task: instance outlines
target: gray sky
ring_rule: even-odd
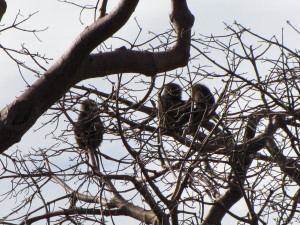
[[[286,21],[289,20],[296,28],[300,29],[300,0],[254,0],[250,1],[242,0],[187,0],[192,13],[195,17],[195,25],[192,30],[196,34],[217,35],[224,34],[224,23],[231,24],[236,21],[255,32],[265,37],[269,38],[276,34],[279,38],[284,27],[284,34],[285,43],[292,49],[299,48],[299,36],[287,25]],[[36,38],[30,33],[21,32],[14,29],[0,33],[0,44],[8,48],[20,49],[22,43],[33,52],[38,52],[42,55],[44,54],[48,57],[54,59],[45,68],[49,68],[63,53],[70,46],[72,42],[81,31],[93,21],[89,11],[84,11],[82,15],[82,25],[79,20],[80,10],[73,6],[53,0],[28,0],[24,1],[16,0],[7,0],[8,6],[7,11],[2,20],[1,24],[7,26],[12,24],[18,11],[25,17],[31,13],[39,12],[21,27],[29,29],[40,29],[49,28],[45,31],[37,34],[40,40]],[[143,38],[149,38],[148,31],[152,31],[156,33],[163,32],[170,27],[169,22],[169,1],[165,0],[142,0],[136,10],[133,16],[137,18],[139,24],[143,29]],[[0,89],[2,93],[0,100],[0,105],[1,109],[8,104],[18,96],[26,89],[26,85],[19,73],[15,63],[1,51],[0,56],[0,66],[1,70],[0,79]],[[49,146],[54,141],[45,139],[46,129],[33,134],[33,129],[23,137],[21,142],[11,148],[15,150],[17,145],[21,149],[29,148],[33,145],[43,147]],[[125,39],[134,40],[138,30],[136,24],[132,18],[129,23],[116,34]],[[29,72],[23,70],[25,79],[30,83],[34,82],[37,79]],[[28,61],[27,57],[19,60]],[[118,2],[117,0],[111,0],[114,4]],[[117,45],[112,48],[121,47]],[[76,2],[86,2],[82,0]],[[36,129],[40,125],[35,125]]]
[[[188,0],[190,9],[195,17],[195,25],[193,28],[194,34],[224,34],[224,23],[231,24],[236,21],[255,32],[265,37],[270,37],[275,34],[280,37],[282,28],[284,28],[286,44],[297,49],[298,37],[300,37],[287,26],[286,21],[288,20],[296,27],[300,29],[300,17],[299,13],[300,5],[300,1],[296,0],[279,1],[281,0],[248,1],[228,0],[230,1],[216,0],[205,1],[195,0]],[[83,25],[78,21],[80,10],[73,6],[53,0],[28,0],[24,1],[14,0],[9,0],[7,12],[4,17],[1,24],[10,25],[13,21],[18,11],[25,17],[31,13],[38,12],[33,18],[22,26],[23,28],[40,29],[49,28],[45,31],[37,34],[41,41],[36,38],[30,33],[21,32],[13,29],[0,34],[0,43],[6,47],[19,49],[22,43],[33,52],[38,52],[54,59],[49,65],[44,65],[48,68],[57,60],[70,45],[77,35],[87,26],[91,23],[92,19],[88,10],[83,12],[82,17]],[[149,36],[147,31],[152,31],[156,33],[162,32],[169,28],[169,1],[153,0],[142,0],[133,15],[138,21],[143,30],[142,36],[146,39]],[[3,53],[0,56],[0,67],[2,71],[0,79],[0,89],[5,91],[6,95],[0,98],[0,106],[7,104],[20,94],[20,91],[24,90],[25,84],[18,73],[18,69],[12,61]],[[138,30],[133,19],[115,35],[133,40],[137,34]],[[23,71],[28,82],[34,82],[36,78],[31,76],[29,72]],[[110,1],[117,4],[117,0]],[[112,46],[116,48],[121,46]]]

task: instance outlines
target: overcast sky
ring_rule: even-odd
[[[224,23],[231,24],[236,21],[255,32],[265,37],[270,37],[274,35],[280,36],[283,28],[287,45],[293,49],[299,48],[299,36],[287,25],[286,21],[290,21],[294,26],[300,30],[300,0],[254,0],[250,1],[242,0],[187,0],[192,13],[195,17],[195,24],[192,31],[196,34],[224,34]],[[0,29],[6,26],[11,25],[19,11],[25,17],[32,13],[39,12],[28,21],[22,25],[23,28],[32,29],[48,29],[45,31],[37,34],[38,40],[33,34],[19,31],[14,29],[0,33],[0,44],[8,48],[16,49],[20,49],[22,43],[33,52],[38,52],[54,59],[45,67],[49,68],[63,53],[82,30],[91,23],[92,19],[90,11],[84,11],[82,15],[82,21],[79,21],[80,9],[71,5],[59,2],[55,0],[21,0],[7,0],[8,6],[7,11],[2,20]],[[138,20],[139,24],[143,29],[143,36],[146,40],[149,30],[157,33],[163,32],[170,27],[169,22],[169,0],[142,0],[136,10],[133,16]],[[19,73],[15,63],[0,50],[0,89],[1,91],[0,104],[1,109],[12,101],[22,93],[25,89],[26,85]],[[35,134],[31,130],[22,140],[17,146],[30,148],[34,139],[35,147],[45,144],[43,133]],[[121,29],[117,35],[130,40],[134,39],[138,31],[137,26],[132,18],[127,26]],[[30,83],[34,82],[37,79],[27,71],[23,71],[25,79]],[[109,2],[117,3],[117,0],[110,0]],[[117,48],[121,46],[113,46],[113,48]],[[86,1],[75,1],[81,3]],[[16,145],[11,148],[16,148]]]
[[[282,27],[284,29],[286,42],[290,46],[297,48],[299,35],[294,32],[287,26],[286,21],[288,20],[296,27],[300,29],[300,1],[296,0],[266,0],[262,1],[256,0],[252,1],[234,0],[222,1],[224,0],[188,0],[191,12],[195,15],[195,25],[193,28],[193,32],[207,35],[224,33],[224,23],[231,24],[235,21],[266,37],[270,37],[275,34],[280,36]],[[33,52],[38,52],[54,59],[48,66],[48,68],[55,62],[70,45],[75,38],[84,28],[90,24],[92,19],[90,11],[83,11],[82,18],[83,25],[79,20],[79,8],[53,0],[28,0],[24,1],[16,0],[9,0],[7,12],[4,17],[1,24],[10,25],[13,21],[18,11],[25,17],[31,13],[38,12],[31,20],[21,26],[29,29],[48,29],[45,31],[37,34],[40,40],[36,38],[30,33],[12,30],[1,33],[0,38],[0,43],[6,47],[20,49],[21,43]],[[148,31],[152,31],[156,33],[162,32],[169,28],[169,1],[165,0],[142,0],[133,15],[138,21],[143,30],[143,37],[148,38]],[[0,58],[0,64],[1,72],[0,89],[6,93],[5,97],[2,95],[0,99],[0,106],[7,104],[20,94],[20,91],[24,90],[25,84],[20,77],[18,69],[12,61],[1,51]],[[136,24],[132,19],[127,26],[121,29],[117,35],[130,40],[134,39],[138,31]],[[36,80],[28,72],[23,71],[28,82]],[[114,4],[118,0],[111,0]],[[114,46],[115,49],[121,46]]]
[[[12,24],[18,12],[25,17],[33,13],[38,12],[30,20],[21,26],[23,28],[40,30],[47,28],[45,32],[36,33],[38,39],[31,33],[22,32],[14,29],[0,33],[0,43],[7,48],[11,48],[20,49],[22,44],[34,53],[36,52],[54,60],[44,67],[48,68],[57,60],[70,45],[76,37],[83,29],[91,23],[92,19],[92,13],[88,10],[82,12],[81,21],[79,19],[80,9],[71,5],[53,0],[28,0],[24,1],[16,0],[7,1],[8,7],[1,24],[7,26]],[[192,31],[196,34],[214,35],[224,34],[224,23],[231,24],[236,21],[255,32],[267,38],[272,37],[274,34],[280,37],[283,27],[285,35],[285,43],[293,49],[298,48],[299,42],[299,36],[287,25],[286,21],[290,21],[296,28],[300,29],[300,1],[296,0],[266,0],[262,1],[258,0],[249,1],[241,0],[230,0],[226,1],[220,0],[189,0],[188,3],[191,11],[195,17],[195,24]],[[133,18],[136,18],[142,28],[142,38],[146,39],[149,38],[149,30],[158,33],[163,32],[170,27],[169,22],[169,1],[165,0],[142,0],[134,13],[133,17],[126,26],[121,29],[116,35],[129,40],[133,41],[139,31]],[[25,90],[26,85],[20,75],[15,63],[1,51],[0,56],[0,66],[1,70],[0,81],[0,89],[3,93],[0,98],[0,107],[2,108],[8,104],[21,94]],[[32,83],[37,79],[28,71],[22,70],[24,77],[28,83]],[[26,62],[30,61],[29,58],[20,58]],[[108,1],[116,4],[118,0],[112,0]],[[121,46],[117,45],[112,48],[117,48]],[[82,0],[76,3],[86,2]]]

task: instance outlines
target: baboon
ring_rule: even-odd
[[[178,132],[179,132],[183,125],[188,122],[189,117],[188,110],[190,110],[190,106],[189,106],[185,103],[187,102],[182,100],[182,90],[180,86],[178,84],[174,83],[168,83],[162,87],[163,89],[162,95],[160,96],[158,104],[159,106],[159,116],[163,124],[166,128],[173,128]]]
[[[189,113],[191,106],[187,107],[186,102],[182,100],[182,89],[178,84],[174,83],[168,83],[162,87],[162,93],[158,100],[159,116],[160,121],[161,125],[163,125],[166,130],[170,131],[174,131],[181,135],[183,132],[183,124],[187,123],[189,119]],[[171,164],[168,159],[167,155],[162,146],[158,150],[159,156],[162,166],[165,166],[165,160],[172,173],[175,177]],[[158,143],[162,143],[161,138],[162,134],[160,129],[160,134],[158,138]]]
[[[96,150],[101,144],[103,139],[104,127],[99,114],[97,105],[95,101],[89,99],[82,102],[81,109],[79,114],[78,119],[74,127],[75,138],[77,143],[80,148],[86,150],[89,156],[91,163],[92,167],[99,169],[99,161],[97,158]]]
[[[205,85],[198,83],[199,84],[194,84],[192,87],[192,99],[195,105],[195,109],[200,111],[203,112],[203,116],[207,116],[207,115],[212,109],[215,104],[215,100],[213,95],[211,92]],[[210,113],[215,116],[216,116],[216,113],[214,112]]]
[[[215,100],[213,95],[209,89],[204,85],[199,83],[192,85],[191,97],[193,106],[192,113],[192,118],[191,131],[195,133],[197,129],[201,123],[201,122],[210,120],[213,116],[214,117],[218,118],[218,115],[213,111],[214,112],[211,111],[213,108],[215,104]]]

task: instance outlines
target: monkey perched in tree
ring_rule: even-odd
[[[209,89],[204,85],[199,83],[192,85],[192,89],[191,96],[193,104],[192,117],[192,124],[191,128],[192,132],[196,131],[200,123],[204,120],[208,120],[212,117],[214,116],[214,117],[218,118],[218,116],[215,112],[215,111],[211,112],[215,104],[215,100],[213,95]],[[211,117],[209,118],[206,117],[210,115]]]
[[[80,113],[78,117],[78,121],[76,123],[74,127],[74,131],[77,144],[82,149],[86,150],[89,156],[93,169],[99,168],[99,162],[97,158],[96,150],[101,144],[103,139],[104,127],[99,115],[98,108],[96,102],[89,99],[82,102]]]
[[[208,114],[212,109],[215,104],[215,100],[213,95],[211,92],[205,85],[198,83],[199,84],[194,84],[192,87],[192,99],[195,104],[196,109],[198,109],[204,111],[205,114]],[[215,112],[212,112],[212,114],[215,114]]]
[[[162,93],[158,100],[159,118],[161,124],[168,130],[174,131],[182,135],[182,126],[189,121],[189,117],[190,105],[186,104],[186,102],[182,100],[182,89],[178,84],[174,83],[167,83],[162,88]],[[164,150],[162,145],[162,147],[158,149],[158,153],[162,166],[165,166],[165,160],[172,173],[175,177],[171,164],[168,159],[167,155]],[[162,136],[161,132],[158,138],[158,142],[162,144],[161,136]]]
[[[159,116],[166,128],[173,128],[177,131],[179,131],[184,123],[188,122],[189,117],[188,112],[189,109],[190,111],[190,106],[187,106],[185,101],[182,100],[182,90],[180,86],[178,84],[174,83],[169,83],[164,86],[163,85],[163,90],[162,94],[159,99]]]

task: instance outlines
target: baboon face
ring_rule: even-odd
[[[163,91],[162,96],[168,96],[173,99],[180,100],[181,100],[182,91],[180,86],[177,84],[173,83],[169,83],[165,85]]]
[[[84,101],[83,101],[81,105],[81,110],[80,108],[81,113],[83,112],[87,113],[86,112],[92,113],[90,112],[96,112],[97,110],[97,105],[95,101],[89,99]]]
[[[215,100],[214,97],[210,91],[205,85],[199,84],[194,84],[192,87],[192,99],[197,105],[197,103],[204,104],[207,109],[207,107],[211,107],[215,104]]]

